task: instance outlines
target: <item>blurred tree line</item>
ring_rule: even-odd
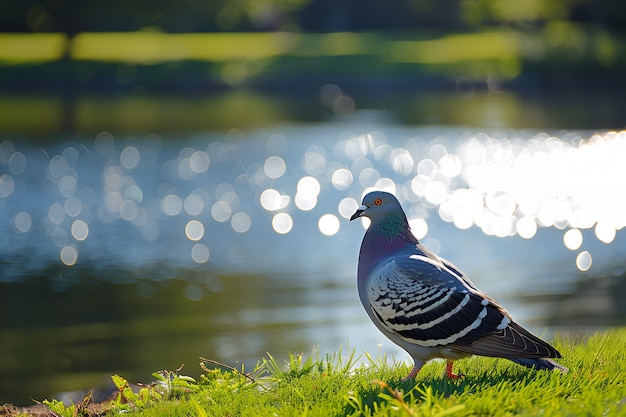
[[[319,32],[334,31],[421,30],[464,30],[487,25],[506,25],[518,28],[533,28],[550,21],[569,21],[590,23],[611,31],[624,31],[626,18],[626,1],[622,0],[390,0],[384,1],[362,0],[95,0],[15,0],[0,2],[0,32],[60,32],[72,35],[80,32],[121,31],[133,31],[149,28],[155,28],[167,32],[271,31],[278,30]]]

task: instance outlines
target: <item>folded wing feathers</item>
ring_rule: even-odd
[[[370,281],[368,289],[369,301],[376,316],[388,329],[407,341],[424,347],[447,346],[467,353],[508,358],[548,358],[561,357],[556,350],[512,321],[508,313],[492,300],[482,295],[471,282],[467,283],[461,277],[454,275],[456,269],[449,270],[443,263],[440,268],[432,259],[421,256],[411,256],[411,261],[417,266],[408,271],[404,268],[400,268],[394,259],[375,272]]]
[[[559,352],[551,346],[540,339],[531,334],[516,323],[512,322],[505,328],[478,339],[466,344],[462,342],[455,346],[456,349],[470,353],[486,356],[494,356],[506,358],[560,358],[561,356]]]

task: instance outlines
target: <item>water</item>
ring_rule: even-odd
[[[396,124],[381,112],[357,112],[354,118],[321,123],[174,136],[154,134],[121,137],[104,131],[90,136],[41,144],[8,137],[0,144],[0,276],[1,285],[0,402],[26,403],[62,392],[104,385],[108,375],[119,373],[131,380],[149,382],[153,371],[185,364],[188,374],[198,375],[198,356],[250,367],[268,352],[279,357],[289,352],[310,352],[313,347],[334,351],[346,345],[375,354],[379,350],[403,361],[407,356],[380,335],[367,319],[357,299],[355,279],[358,248],[366,225],[348,221],[366,191],[381,188],[395,193],[403,203],[414,232],[427,246],[461,267],[483,290],[502,302],[517,319],[539,333],[575,323],[590,327],[624,324],[624,312],[618,300],[624,295],[626,239],[621,231],[626,224],[626,165],[626,131],[563,131],[466,129],[441,126],[414,127]],[[580,288],[593,289],[593,302],[585,303]]]

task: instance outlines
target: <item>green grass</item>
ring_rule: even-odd
[[[115,377],[120,392],[115,400],[107,406],[110,415],[145,416],[381,416],[511,416],[515,415],[564,416],[626,416],[626,329],[614,329],[585,338],[557,337],[555,344],[565,357],[560,362],[571,370],[568,374],[532,371],[505,360],[475,357],[456,362],[455,368],[467,376],[454,382],[443,377],[444,362],[433,361],[425,365],[415,381],[401,381],[409,371],[410,363],[390,362],[387,358],[341,352],[325,354],[315,351],[309,356],[291,355],[285,364],[269,356],[262,360],[253,371],[248,373],[207,361],[202,366],[205,372],[197,382],[181,375],[181,371],[155,373],[158,383],[143,387],[140,393],[131,392],[122,377]],[[47,402],[57,415],[87,415],[76,410],[87,410],[83,403],[71,409],[54,402]]]

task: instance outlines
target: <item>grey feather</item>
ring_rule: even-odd
[[[521,359],[509,359],[518,364],[537,370],[555,370],[559,371],[563,373],[568,373],[569,369],[561,365],[550,359]]]

